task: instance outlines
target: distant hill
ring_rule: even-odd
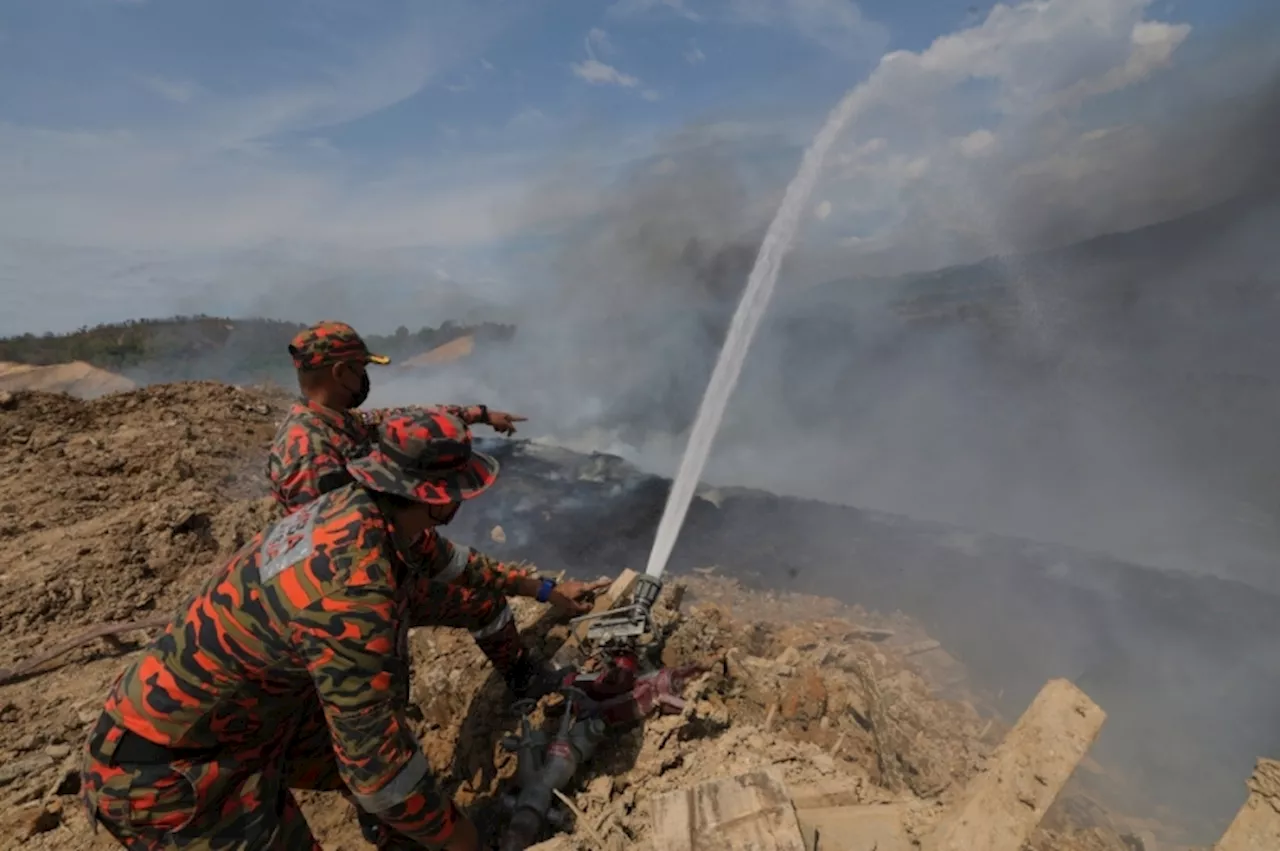
[[[0,361],[38,366],[79,361],[145,382],[196,379],[218,379],[230,381],[287,380],[291,369],[287,353],[288,341],[306,324],[259,318],[237,319],[199,315],[140,320],[82,328],[70,334],[24,335],[0,339]],[[412,332],[402,325],[393,335],[365,335],[371,349],[399,360],[411,358],[469,334],[480,340],[504,340],[514,336],[515,326],[489,323],[467,326],[446,322],[437,327],[424,327]]]
[[[1233,199],[1189,214],[1129,231],[1109,234],[1059,248],[1010,257],[991,257],[976,263],[871,280],[853,275],[812,287],[793,295],[783,312],[801,316],[828,317],[832,309],[844,314],[888,307],[900,318],[914,322],[981,322],[1007,327],[1025,320],[1027,309],[1038,309],[1047,314],[1036,321],[1072,326],[1089,325],[1092,330],[1140,315],[1205,320],[1205,312],[1275,310],[1280,283],[1275,270],[1280,267],[1280,244],[1273,238],[1280,221],[1280,200],[1273,191]]]

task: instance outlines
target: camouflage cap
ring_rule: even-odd
[[[315,324],[297,334],[288,346],[296,369],[314,369],[342,362],[352,361],[384,365],[390,363],[390,358],[370,353],[363,340],[350,324],[334,321],[323,321]]]
[[[471,499],[488,489],[496,479],[499,469],[496,459],[472,449],[472,440],[466,425],[458,418],[438,410],[397,412],[379,426],[376,444],[365,455],[347,462],[347,470],[355,481],[372,490],[396,495],[426,504],[441,505]]]

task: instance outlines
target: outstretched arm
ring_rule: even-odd
[[[465,406],[446,404],[430,406],[403,406],[395,408],[373,409],[362,412],[366,422],[372,425],[380,424],[388,417],[404,411],[443,411],[459,419],[468,426],[481,424],[490,426],[500,433],[511,435],[516,433],[515,423],[526,421],[527,417],[500,411],[494,411],[483,405]]]
[[[502,562],[471,548],[452,543],[432,529],[427,531],[421,542],[419,571],[410,590],[411,607],[430,600],[426,583],[451,583],[470,588],[489,590],[508,596],[536,598],[543,589],[543,581],[532,569]],[[553,586],[544,601],[570,614],[582,614],[590,610],[590,604],[584,601],[611,584],[609,580],[591,583],[572,581]]]
[[[493,591],[508,596],[533,596],[536,592],[537,581],[531,569],[498,561],[469,547],[457,545],[444,538],[433,529],[428,529],[421,539],[417,550],[413,555],[420,568],[430,580],[442,583],[450,583],[473,589]],[[532,589],[529,593],[520,593]]]

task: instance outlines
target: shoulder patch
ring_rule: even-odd
[[[313,536],[320,500],[314,500],[291,515],[278,522],[266,537],[260,547],[259,575],[261,583],[269,582],[289,567],[311,556],[314,551]]]

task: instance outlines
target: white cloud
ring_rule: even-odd
[[[526,107],[517,112],[508,122],[507,129],[529,129],[545,125],[548,120],[546,115],[541,110],[531,107]]]
[[[1080,136],[1080,141],[1088,142],[1101,140],[1107,136],[1124,129],[1117,127],[1103,127],[1084,132]]]
[[[615,50],[607,33],[599,28],[592,28],[585,39],[585,48],[589,59],[595,59],[602,55],[607,56],[613,54]]]
[[[852,0],[703,0],[694,4],[681,0],[618,0],[609,9],[610,15],[623,17],[647,15],[676,15],[691,21],[715,21],[766,27],[784,27],[838,54],[875,54],[887,43],[887,30],[882,26],[865,18],[858,4]],[[690,63],[705,58],[696,49],[685,54]]]
[[[1080,188],[1055,192],[1047,188],[1056,181],[1087,183],[1101,191],[1113,179],[1103,162],[1135,161],[1137,141],[1115,144],[1107,133],[1082,139],[1089,127],[1072,128],[1080,107],[1091,98],[1123,92],[1169,66],[1191,30],[1185,25],[1146,19],[1147,0],[1029,0],[1015,5],[998,5],[977,25],[940,37],[921,52],[898,51],[885,55],[857,92],[858,115],[828,161],[828,194],[854,236],[845,243],[860,252],[886,252],[903,265],[926,265],[955,261],[958,244],[976,254],[1008,250],[1009,233],[1029,234],[1035,229],[1020,222],[1011,229],[1000,212],[1012,197],[1022,198],[1034,183],[1042,210],[1065,204]],[[1085,156],[1074,144],[1109,144]],[[923,245],[931,240],[938,248],[934,255]],[[983,126],[974,126],[973,116],[984,116]]]
[[[200,89],[196,84],[188,81],[171,79],[159,76],[142,76],[137,79],[143,87],[162,98],[175,103],[184,104],[189,102],[196,96]]]
[[[575,76],[594,85],[615,85],[629,88],[636,87],[640,81],[635,77],[621,72],[612,66],[605,64],[594,59],[588,59],[583,62],[571,64],[571,68]]]
[[[684,54],[685,61],[691,65],[701,64],[706,58],[705,54],[695,43],[687,49]]]
[[[1083,80],[1061,93],[1057,100],[1057,106],[1073,106],[1091,97],[1111,93],[1145,80],[1153,73],[1170,65],[1174,51],[1184,42],[1191,32],[1191,27],[1185,24],[1175,25],[1154,21],[1140,21],[1134,25],[1131,36],[1132,49],[1126,62],[1121,66],[1111,68],[1098,77]]]
[[[703,20],[703,16],[689,8],[684,0],[618,0],[608,8],[608,14],[617,17],[635,16],[656,11],[661,11],[691,21],[697,22]]]
[[[732,20],[763,26],[788,26],[803,36],[837,53],[860,54],[880,50],[887,42],[887,31],[883,26],[866,19],[857,3],[850,0],[727,0],[727,16]]]
[[[317,246],[337,252],[391,252],[415,245],[425,252],[485,251],[504,240],[555,230],[596,212],[602,195],[578,169],[549,168],[528,145],[532,127],[550,133],[558,124],[531,106],[490,127],[491,142],[509,133],[520,137],[520,148],[428,163],[370,163],[348,147],[334,148],[324,128],[378,111],[416,93],[440,71],[490,69],[477,50],[449,65],[423,30],[406,31],[319,67],[301,85],[264,80],[253,94],[235,98],[168,80],[128,80],[187,107],[163,111],[165,124],[135,124],[116,132],[63,132],[0,124],[0,240],[98,247],[126,260],[134,252],[166,252],[177,257],[249,251],[268,244]],[[1141,0],[1034,0],[1018,6],[998,6],[975,27],[942,37],[921,52],[886,55],[863,86],[864,112],[831,154],[820,200],[811,210],[823,235],[844,235],[843,269],[851,253],[872,258],[859,269],[878,270],[876,264],[929,265],[955,260],[957,252],[991,248],[1000,208],[1011,197],[1031,197],[1047,209],[1085,207],[1120,164],[1154,156],[1153,136],[1133,127],[1096,127],[1109,119],[1078,120],[1073,111],[1093,97],[1122,92],[1174,62],[1188,31],[1184,25],[1147,20]],[[787,112],[749,123],[728,121],[688,129],[655,152],[652,127],[631,137],[594,145],[598,175],[631,157],[654,175],[671,175],[691,149],[713,145],[773,151],[803,145],[821,117]],[[751,4],[720,1],[694,10],[681,3],[631,3],[676,14],[716,11],[717,19],[792,27],[822,19],[856,42],[862,19],[838,4],[797,0]],[[574,76],[593,85],[622,87],[647,100],[658,95],[639,78],[603,61],[613,44],[600,29],[586,34],[587,57],[571,66]],[[175,261],[161,277],[133,278],[121,289],[136,304],[185,280],[184,261]],[[468,265],[446,266],[465,281]],[[455,131],[461,147],[477,135]]]
[[[306,141],[308,148],[328,154],[339,154],[338,150],[329,139],[322,137],[312,137]]]
[[[991,153],[996,141],[995,135],[987,129],[979,129],[954,141],[963,155],[967,157],[979,157]]]
[[[584,40],[584,45],[587,59],[581,62],[571,64],[571,69],[575,76],[593,85],[614,85],[626,88],[637,88],[641,82],[637,77],[623,72],[614,66],[600,60],[599,56],[609,56],[617,53],[617,49],[613,45],[607,32],[599,28],[591,28]],[[641,92],[641,96],[647,101],[656,101],[661,97],[655,90],[647,88]]]

